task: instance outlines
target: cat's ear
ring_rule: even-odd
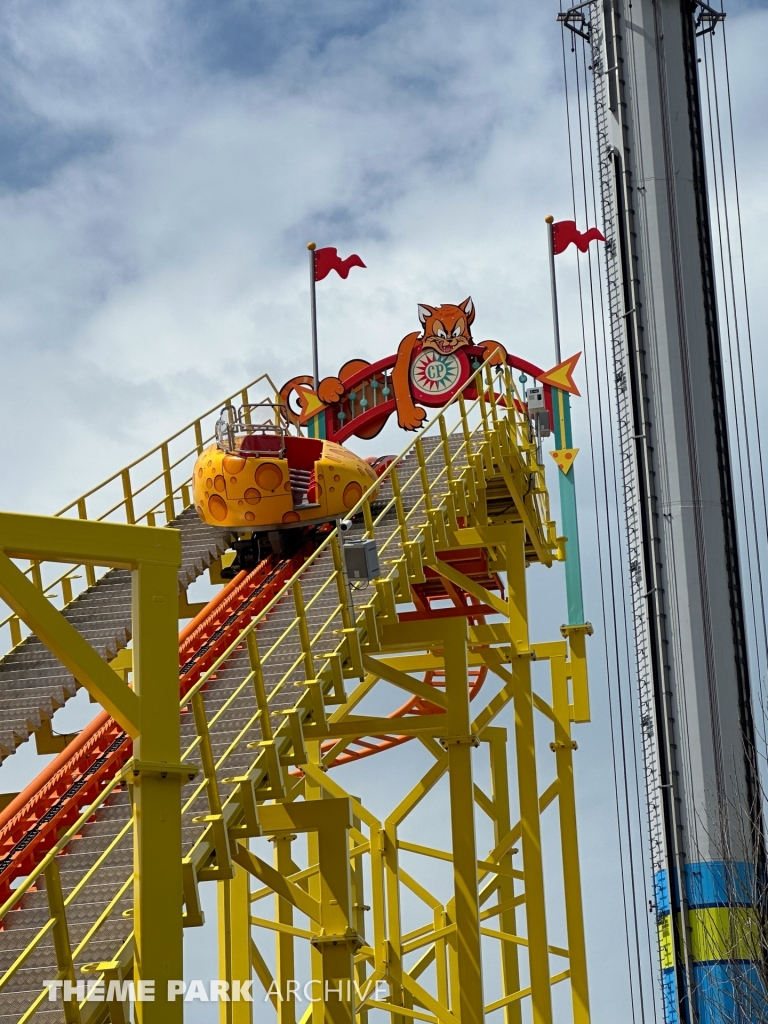
[[[463,310],[467,317],[468,326],[472,324],[475,318],[475,308],[471,296],[470,296],[460,304],[459,308]]]
[[[431,307],[419,303],[417,307],[419,319],[423,327],[426,323],[426,320],[435,313],[435,310]]]

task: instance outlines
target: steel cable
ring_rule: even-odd
[[[616,713],[611,685],[611,660],[608,648],[608,621],[604,595],[606,590],[604,557],[600,526],[596,520],[596,528],[600,590],[600,607],[603,630],[603,655],[609,714],[614,796],[624,924],[627,970],[632,1018],[633,1022],[637,1022],[637,1011],[635,1003],[635,985],[641,986],[641,979],[635,976],[632,950],[625,842],[623,837],[620,792],[618,774],[618,758],[616,736]],[[565,27],[561,31],[562,60],[572,206],[574,221],[577,215],[576,187],[571,116],[571,102],[565,42]],[[583,311],[583,298],[579,265],[579,288],[582,334],[586,356],[586,334]],[[587,376],[587,409],[590,434],[594,437],[589,381]],[[594,468],[594,451],[591,449],[593,488],[596,518],[598,506],[597,483]],[[645,1021],[644,1009],[641,998],[641,1020]],[[577,71],[576,90],[578,96],[579,88]],[[571,52],[576,53],[576,47],[572,45]],[[582,167],[583,171],[583,142],[582,138]],[[618,627],[614,617],[614,631]]]

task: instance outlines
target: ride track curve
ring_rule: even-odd
[[[63,834],[132,758],[132,740],[106,711],[102,711],[66,747],[0,814],[0,905],[12,895],[13,882],[30,874]],[[269,557],[249,572],[240,571],[179,634],[180,698],[184,697],[206,671],[295,574],[314,548],[310,541],[292,558]],[[450,597],[455,607],[463,608],[470,624],[485,624],[485,615],[494,610],[450,586],[447,595],[436,573],[427,570],[427,582],[414,588],[415,612],[404,613],[403,618],[434,618],[453,610],[431,607],[432,599]],[[400,745],[414,737],[395,733],[354,739],[329,763],[328,768],[347,764]],[[406,716],[442,713],[443,708],[415,695],[387,716],[395,721]],[[484,580],[487,586],[503,594],[503,584],[496,574],[488,574],[475,552],[463,553],[463,567]],[[484,666],[469,669],[469,697],[475,699],[487,677],[488,669]],[[439,689],[445,685],[444,672],[431,670],[424,673],[424,682]],[[324,741],[323,753],[332,748],[337,741]]]

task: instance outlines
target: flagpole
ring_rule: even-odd
[[[566,474],[558,469],[561,522],[564,534],[567,538],[565,569],[568,625],[579,625],[584,623],[583,597],[577,509],[575,491],[575,467],[571,464]],[[570,405],[570,394],[552,386],[552,397],[554,420],[555,450],[567,450],[572,448]],[[554,235],[554,219],[551,215],[544,218],[547,226],[556,366],[562,362],[555,268]]]
[[[309,253],[310,279],[310,296],[311,316],[313,372],[315,393],[319,386],[319,368],[317,326],[316,299],[316,273],[315,254],[316,244],[310,241],[307,246]]]
[[[551,295],[556,361],[556,365],[562,361],[560,339],[559,319],[555,267],[554,236],[554,216],[548,215],[545,219],[547,225],[550,271]]]

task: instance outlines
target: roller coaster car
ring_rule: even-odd
[[[316,525],[345,517],[379,476],[374,467],[338,443],[289,434],[290,425],[280,405],[261,403],[255,406],[223,407],[215,432],[216,442],[202,453],[195,464],[193,480],[194,501],[200,518],[206,523],[240,532],[268,533]],[[262,412],[269,415],[264,422],[253,422]]]

